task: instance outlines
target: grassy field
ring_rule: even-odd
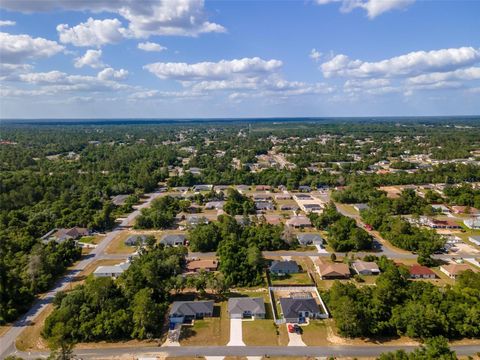
[[[100,235],[96,235],[94,236],[85,236],[81,238],[80,239],[79,241],[83,243],[92,244],[98,244],[103,238],[104,237]]]
[[[272,285],[277,285],[296,284],[303,285],[308,284],[312,284],[312,282],[310,278],[306,272],[302,272],[302,273],[291,274],[286,276],[282,278],[272,279]]]
[[[48,350],[48,345],[45,340],[41,336],[41,332],[43,328],[44,323],[47,317],[52,313],[53,309],[53,305],[49,304],[40,314],[31,325],[26,328],[23,332],[21,332],[16,341],[16,348],[21,351],[40,350]]]
[[[195,321],[193,326],[182,326],[180,340],[181,346],[191,346],[214,345],[220,346],[228,344],[230,333],[230,323],[227,311],[227,302],[223,302],[215,305],[220,307],[218,315],[213,317]]]
[[[134,233],[128,232],[130,231],[125,231],[121,233],[110,243],[106,249],[105,253],[116,254],[130,254],[134,252],[135,252],[135,246],[129,246],[124,243],[124,241]]]
[[[302,336],[303,341],[309,346],[324,346],[329,344],[327,340],[327,325],[325,321],[321,320],[313,320],[306,326],[302,326],[303,333]]]
[[[4,325],[0,326],[0,336],[3,336],[11,327],[11,325]]]
[[[247,346],[266,346],[270,345],[275,346],[280,345],[280,330],[271,319],[257,319],[259,320],[247,321],[243,321],[243,340]]]

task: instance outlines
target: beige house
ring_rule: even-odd
[[[440,271],[441,271],[445,274],[452,279],[456,279],[461,273],[467,270],[471,270],[475,272],[477,271],[473,269],[468,265],[466,264],[449,264],[447,265],[443,265],[440,267]]]

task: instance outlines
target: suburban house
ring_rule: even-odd
[[[188,227],[195,227],[202,224],[208,224],[209,222],[207,218],[203,216],[189,215],[186,220],[186,223]]]
[[[308,213],[313,212],[318,212],[322,211],[322,205],[321,205],[317,203],[309,203],[307,204],[303,204],[301,205],[304,211]]]
[[[272,198],[272,196],[268,194],[257,194],[259,193],[253,195],[253,197],[254,201],[257,202],[270,201]]]
[[[287,211],[296,211],[300,208],[297,205],[293,204],[284,204],[280,205],[280,210]]]
[[[207,202],[204,207],[208,210],[213,209],[219,210],[223,209],[223,207],[225,203],[225,201],[209,201],[211,202]]]
[[[468,240],[474,244],[478,246],[480,246],[480,236],[469,236]]]
[[[279,194],[275,195],[275,199],[278,200],[287,200],[292,199],[292,196],[288,193],[281,193],[283,194]]]
[[[281,218],[280,216],[276,215],[258,215],[259,218],[263,218],[262,217],[265,219],[266,223],[273,225],[279,225],[282,223]]]
[[[452,211],[456,214],[467,214],[465,213],[472,214],[479,214],[479,210],[476,209],[476,208],[464,206],[452,206]]]
[[[183,234],[166,234],[161,238],[160,243],[166,246],[180,246],[185,245],[186,241],[186,236]]]
[[[275,207],[273,203],[268,201],[257,201],[256,203],[255,201],[255,206],[256,210],[263,211],[271,211],[275,210]]]
[[[444,213],[450,213],[450,209],[446,206],[442,204],[433,204],[431,205],[434,210],[434,211]]]
[[[146,241],[147,237],[146,235],[130,235],[124,242],[124,244],[128,246],[136,246],[138,242],[140,245],[144,245]]]
[[[269,191],[271,190],[271,186],[267,185],[257,185],[256,187],[256,191]]]
[[[121,206],[125,205],[126,201],[126,199],[130,196],[128,195],[123,194],[121,195],[117,195],[112,197],[111,200],[113,204],[117,206]]]
[[[414,265],[409,268],[410,278],[415,279],[435,279],[436,275],[432,270],[425,266],[419,265]]]
[[[201,169],[196,167],[193,167],[187,170],[187,171],[194,175],[201,175],[201,171],[202,171]],[[198,191],[200,191],[199,189]]]
[[[237,185],[236,187],[237,191],[241,193],[242,195],[245,192],[250,190],[250,187],[247,185]]]
[[[193,191],[197,192],[202,191],[211,191],[213,189],[213,185],[199,184],[201,185],[194,185],[193,187]]]
[[[423,218],[422,220],[423,224],[431,228],[436,229],[459,229],[462,227],[454,221],[453,221],[449,219],[441,220],[430,218]]]
[[[175,323],[188,323],[195,319],[201,319],[205,317],[209,317],[213,316],[214,301],[176,301],[172,303],[171,309],[169,313],[169,318],[170,322]]]
[[[118,278],[123,272],[129,268],[130,264],[130,262],[125,262],[117,265],[105,266],[98,266],[96,270],[93,273],[94,277],[109,277]]]
[[[216,191],[217,193],[226,191],[226,190],[231,187],[228,185],[215,185],[213,189],[214,189],[215,193]]]
[[[367,204],[363,203],[353,204],[354,209],[358,211],[359,212],[361,212],[363,210],[368,210],[369,208],[369,206]]]
[[[280,304],[283,316],[287,323],[303,323],[307,319],[313,319],[317,318],[321,316],[320,308],[316,301],[313,297],[305,298],[300,298],[286,297],[284,298],[280,298]]]
[[[310,186],[304,185],[302,185],[298,187],[298,190],[301,192],[311,192],[312,190]]]
[[[323,241],[322,237],[318,234],[314,233],[300,233],[298,234],[297,235],[297,239],[299,243],[301,246],[314,245],[322,245]]]
[[[184,187],[180,186],[178,187],[174,187],[173,190],[179,192],[186,192],[190,189],[188,187]]]
[[[236,298],[229,298],[228,303],[228,312],[231,318],[237,319],[248,318],[257,318],[264,319],[266,314],[264,300],[262,297],[240,297]]]
[[[293,216],[293,217],[286,221],[286,225],[290,227],[296,228],[300,228],[311,227],[312,225],[311,221],[305,216]]]
[[[470,229],[476,230],[480,229],[480,216],[464,220],[464,224]]]
[[[88,228],[72,227],[74,228],[64,229],[66,228],[56,229],[52,230],[46,234],[41,238],[43,243],[47,243],[51,241],[55,241],[59,243],[62,243],[67,240],[71,239],[76,240],[84,236],[88,236],[92,233]]]
[[[298,264],[294,261],[293,260],[285,261],[280,261],[276,260],[274,261],[273,261],[269,268],[270,272],[276,275],[281,276],[289,274],[297,273],[299,272],[299,268]]]
[[[294,195],[294,199],[299,200],[313,200],[312,196],[308,194],[307,194],[298,193]]]
[[[449,265],[444,265],[440,266],[440,271],[442,272],[452,279],[456,279],[461,273],[467,270],[471,270],[477,272],[468,265],[466,264],[447,264]]]
[[[217,260],[209,259],[194,259],[196,260],[191,260],[187,262],[186,267],[187,272],[191,273],[195,272],[196,273],[202,271],[208,271],[206,272],[215,271],[218,269],[218,262]]]
[[[341,263],[326,263],[318,261],[316,265],[321,279],[348,279],[350,276],[350,270],[347,264]]]
[[[378,266],[375,262],[369,262],[358,260],[354,262],[353,261],[352,267],[357,274],[364,275],[377,275],[381,272]]]

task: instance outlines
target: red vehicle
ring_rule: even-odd
[[[371,229],[373,229],[371,225],[367,224],[365,224],[364,227],[366,230],[371,231],[373,230]]]
[[[290,333],[294,333],[295,331],[294,326],[292,324],[288,324],[287,329],[288,327],[288,332]]]

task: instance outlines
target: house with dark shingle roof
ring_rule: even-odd
[[[303,323],[307,319],[313,319],[321,317],[321,312],[319,306],[314,298],[295,298],[289,297],[287,298],[280,298],[280,304],[283,316],[288,323]]]
[[[147,237],[146,235],[130,235],[124,242],[124,244],[128,246],[136,246],[138,242],[140,245],[144,245],[146,241]]]
[[[166,246],[180,246],[185,245],[186,241],[186,236],[183,234],[166,234],[161,238],[160,243]]]
[[[213,314],[214,301],[173,301],[169,315],[170,322],[177,323],[181,323],[190,322],[195,319],[201,319],[205,317],[211,317]]]
[[[269,271],[274,274],[277,275],[281,276],[289,274],[297,273],[299,272],[299,268],[298,264],[294,261],[293,260],[285,261],[280,261],[277,260],[273,261],[269,268]]]
[[[297,239],[300,245],[304,246],[311,245],[322,245],[323,241],[322,237],[318,234],[312,233],[300,233],[298,234],[297,235]]]
[[[236,298],[230,298],[228,301],[228,312],[231,318],[239,319],[244,318],[265,318],[266,311],[265,310],[264,299],[261,297],[252,298],[250,297],[240,297]]]

